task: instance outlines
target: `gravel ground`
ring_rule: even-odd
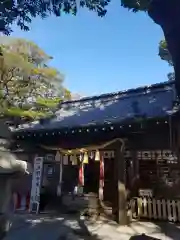
[[[143,238],[139,236],[143,233],[156,239],[167,240],[180,240],[180,230],[179,226],[172,224],[155,224],[148,222],[135,222],[128,226],[119,226],[113,222],[106,221],[102,219],[94,223],[85,223],[83,219],[78,219],[78,217],[66,215],[59,216],[52,214],[30,215],[15,215],[13,218],[13,222],[12,227],[8,235],[4,240],[17,240],[21,239],[30,240],[61,240],[59,239],[66,240],[86,239],[89,240],[126,240],[150,240],[153,238]]]

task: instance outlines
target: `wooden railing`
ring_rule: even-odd
[[[161,199],[160,199],[142,197],[140,198],[134,198],[130,200],[130,208],[132,216],[132,218],[141,219],[157,220],[175,222],[180,222],[180,199],[175,200]]]

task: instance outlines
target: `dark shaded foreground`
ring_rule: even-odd
[[[156,223],[156,224],[148,222],[134,222],[129,226],[119,226],[115,223],[109,220],[102,219],[95,221],[86,221],[82,219],[77,215],[59,215],[51,214],[29,215],[15,215],[13,219],[13,225],[9,233],[4,240],[14,240],[22,238],[26,240],[37,240],[41,239],[46,240],[72,240],[80,239],[95,240],[154,240],[164,239],[169,240],[180,240],[180,229],[178,225],[165,223],[164,224]],[[146,235],[141,235],[144,233]]]

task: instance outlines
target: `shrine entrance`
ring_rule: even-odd
[[[40,193],[40,210],[44,210],[48,205],[52,204],[54,206],[54,199],[62,199],[58,202],[62,209],[73,208],[78,212],[85,208],[91,211],[93,209],[95,215],[100,216],[102,207],[107,204],[111,209],[111,213],[115,216],[117,220],[120,224],[124,224],[126,221],[126,202],[125,193],[126,189],[124,175],[124,160],[123,156],[124,148],[124,143],[123,139],[118,138],[97,146],[88,147],[80,149],[66,149],[58,148],[54,157],[54,162],[44,161],[42,176],[42,185]],[[119,192],[118,187],[119,181],[124,190]],[[108,150],[111,145],[113,150]]]
[[[105,155],[104,162],[104,202],[105,206],[110,207],[112,207],[114,195],[115,187],[114,169],[114,161],[115,161],[114,157],[109,157]]]
[[[55,207],[57,200],[57,187],[59,180],[59,164],[50,162],[44,162],[43,167],[42,175],[42,179],[40,191],[40,211],[44,211],[48,208],[50,208],[50,209]]]
[[[99,185],[99,175],[100,169],[99,162],[92,160],[94,159],[89,159],[89,160],[88,164],[85,164],[84,167],[84,193],[88,193],[90,192],[97,193],[98,195]]]
[[[123,144],[118,142],[119,140],[113,140],[104,145],[103,147],[98,145],[97,150],[91,149],[76,150],[73,153],[73,150],[69,150],[60,149],[60,153],[62,157],[63,166],[62,183],[62,195],[63,203],[66,207],[63,209],[67,208],[72,209],[74,205],[74,210],[78,211],[78,207],[80,209],[89,209],[90,212],[95,211],[99,214],[105,214],[106,217],[114,218],[117,213],[118,209],[118,203],[114,199],[119,197],[117,191],[118,182],[117,177],[117,172],[118,167],[115,167],[115,162],[119,161],[123,169],[123,161],[124,161],[121,147]],[[76,185],[78,189],[81,188],[83,192],[79,191],[73,196],[72,192]],[[114,143],[114,142],[120,144],[118,145],[112,145],[112,150],[105,149],[107,145]],[[120,153],[117,158],[115,158],[116,148],[119,146],[118,151]],[[75,170],[76,174],[71,173]],[[112,211],[114,207],[116,210]],[[71,153],[68,155],[69,151]],[[122,177],[124,177],[124,173]],[[70,188],[67,186],[71,186]]]

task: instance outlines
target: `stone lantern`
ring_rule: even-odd
[[[10,148],[11,138],[11,133],[8,127],[3,119],[0,119],[0,239],[3,239],[9,229],[11,224],[10,223],[11,210],[10,205],[12,194],[11,188],[12,182],[14,178],[18,178],[24,174],[28,174],[27,169],[27,163],[24,161],[18,160],[10,151],[9,146]]]

